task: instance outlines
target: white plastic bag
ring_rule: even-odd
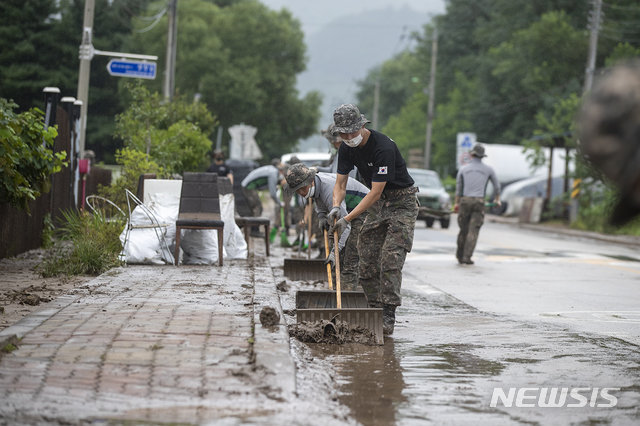
[[[234,193],[220,195],[220,201],[221,217],[225,224],[223,236],[224,238],[224,258],[235,259],[246,259],[248,254],[247,245],[242,232],[235,222],[235,204]]]
[[[133,227],[129,232],[128,241],[125,242],[128,224],[120,235],[120,240],[123,246],[124,260],[130,264],[163,264],[163,257],[158,236],[166,230],[159,228],[135,228],[135,226],[149,226],[153,224],[140,206],[137,206],[131,214],[130,220]]]
[[[213,229],[203,230],[185,229],[181,231],[180,245],[183,252],[182,264],[200,264],[209,265],[218,263],[218,245],[217,230]]]

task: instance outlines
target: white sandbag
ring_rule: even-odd
[[[168,225],[166,227],[165,239],[171,252],[167,254],[166,249],[162,251],[162,258],[168,263],[173,263],[173,258],[172,253],[174,253],[176,228],[175,223],[178,217],[180,198],[180,192],[156,192],[152,193],[148,193],[144,203],[155,215],[159,223]]]
[[[162,229],[146,228],[135,228],[135,226],[144,226],[151,225],[152,222],[139,205],[132,212],[130,220],[134,228],[129,231],[128,240],[125,247],[125,239],[127,232],[127,225],[120,235],[120,241],[123,246],[124,262],[131,264],[164,264],[163,256],[159,238],[156,233],[164,232]]]
[[[180,246],[183,251],[182,264],[200,264],[209,265],[218,263],[218,245],[217,230],[213,229],[209,230],[201,230],[185,229],[181,231]]]
[[[220,195],[220,201],[221,217],[225,224],[223,235],[224,239],[224,258],[235,259],[246,259],[248,255],[248,248],[242,232],[235,222],[235,204],[234,193]]]

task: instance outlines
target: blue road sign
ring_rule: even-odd
[[[136,78],[155,79],[157,66],[155,62],[139,61],[135,61],[123,59],[111,59],[107,65],[107,69],[110,75],[114,76]]]

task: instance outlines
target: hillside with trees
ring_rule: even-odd
[[[424,148],[428,99],[427,89],[429,80],[433,34],[437,26],[437,65],[431,166],[447,176],[455,173],[455,144],[457,132],[475,132],[479,140],[489,143],[524,144],[534,136],[554,132],[570,132],[570,124],[582,97],[589,46],[592,3],[579,0],[448,0],[445,14],[438,16],[418,34],[414,34],[417,45],[372,69],[364,80],[359,82],[358,100],[363,112],[372,117],[375,83],[380,82],[379,128],[394,138],[404,154],[411,148]],[[597,48],[596,73],[616,60],[640,56],[640,5],[634,0],[610,0],[604,2]],[[548,128],[559,108],[565,112],[565,128]],[[573,107],[567,110],[567,104],[572,102]]]

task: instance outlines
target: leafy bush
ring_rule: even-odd
[[[18,105],[0,97],[0,200],[5,201],[13,206],[28,211],[28,202],[35,199],[50,189],[50,175],[61,170],[65,164],[66,152],[53,153],[52,148],[57,132],[55,127],[44,128],[43,112],[35,107],[18,115],[13,111]]]
[[[128,86],[132,101],[126,111],[116,117],[116,135],[122,138],[127,148],[145,153],[168,173],[182,173],[186,171],[204,170],[208,164],[207,153],[211,150],[212,143],[207,136],[215,128],[216,120],[202,103],[188,102],[178,98],[170,103],[164,102],[158,93],[151,93],[140,84]]]
[[[99,211],[93,214],[83,211],[63,211],[65,224],[58,230],[59,240],[49,256],[39,265],[38,270],[43,277],[48,277],[62,275],[98,275],[119,264],[118,256],[122,248],[119,238],[125,224],[123,220],[107,220]]]
[[[127,206],[126,200],[125,189],[127,189],[135,194],[137,190],[138,181],[141,174],[150,173],[155,173],[159,178],[165,175],[164,169],[142,152],[129,148],[124,148],[116,152],[116,162],[123,166],[121,174],[116,181],[109,186],[104,186],[100,185],[98,189],[98,194],[112,201],[125,211]]]
[[[624,235],[640,235],[640,216],[621,227],[614,227],[608,222],[611,214],[620,197],[619,193],[612,186],[606,186],[603,191],[598,192],[586,191],[581,192],[577,221],[571,226],[578,229],[606,233]]]

